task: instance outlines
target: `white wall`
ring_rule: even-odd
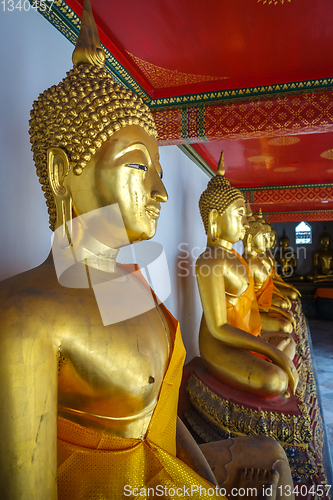
[[[43,90],[60,81],[71,67],[72,44],[39,14],[32,9],[28,11],[0,12],[1,79],[0,84],[0,222],[0,280],[4,279],[34,267],[43,262],[49,253],[51,233],[48,227],[48,217],[43,195],[36,175],[31,153],[28,132],[29,113],[33,102]],[[180,322],[189,359],[198,354],[197,339],[202,310],[192,266],[200,251],[205,246],[205,237],[198,210],[198,198],[207,185],[208,177],[175,146],[161,147],[161,163],[164,170],[164,180],[170,200],[163,206],[155,240],[163,244],[166,253],[171,279],[171,296],[166,300],[166,305]],[[183,269],[178,268],[179,256],[184,258],[185,252],[178,249],[180,244],[190,252],[189,258],[182,262]],[[183,268],[186,264],[188,271]]]
[[[72,45],[39,14],[32,9],[28,12],[16,10],[9,12],[0,10],[1,77],[0,82],[0,185],[1,192],[0,199],[0,280],[38,265],[47,257],[50,247],[51,232],[48,228],[48,217],[45,208],[44,197],[37,178],[30,148],[28,129],[29,114],[34,100],[42,91],[61,80],[65,75],[65,71],[70,69]]]

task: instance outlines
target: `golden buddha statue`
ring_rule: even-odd
[[[320,249],[315,250],[313,253],[313,277],[309,278],[317,282],[324,281],[329,281],[333,280],[333,251],[330,247],[330,236],[325,227],[320,239]]]
[[[273,280],[274,285],[280,292],[285,298],[289,299],[294,300],[298,299],[301,295],[299,290],[289,283],[285,283],[281,276],[277,272],[277,264],[276,260],[273,255],[272,252],[276,245],[276,232],[274,228],[268,223],[265,223],[266,233],[266,256],[271,264],[271,273]]]
[[[261,317],[263,330],[270,331],[281,331],[291,333],[295,325],[295,321],[292,315],[288,310],[290,309],[290,301],[283,296],[274,286],[271,274],[272,269],[270,260],[266,257],[266,235],[267,229],[263,223],[259,220],[254,218],[249,203],[247,205],[247,213],[248,227],[245,234],[244,240],[244,252],[243,256],[247,263],[250,269],[254,279],[254,287]]]
[[[286,234],[285,229],[283,234],[279,241],[279,250],[277,253],[277,259],[276,257],[277,265],[277,271],[280,276],[285,279],[293,277],[296,271],[297,267],[297,257],[290,246],[290,241]]]
[[[289,333],[273,332],[261,333],[262,323],[255,294],[253,277],[245,261],[232,249],[232,245],[244,237],[248,227],[244,199],[240,191],[232,187],[224,175],[223,157],[222,155],[216,176],[210,180],[199,201],[199,208],[207,236],[207,248],[198,258],[196,264],[197,279],[203,308],[203,315],[200,328],[199,338],[200,354],[207,369],[219,380],[229,386],[257,397],[267,399],[273,398],[281,394],[287,395],[288,385],[294,394],[299,378],[292,362],[295,352],[295,345]]]
[[[114,500],[140,495],[149,487],[160,493],[157,497],[171,498],[162,485],[181,489],[193,485],[216,491],[218,484],[227,483],[226,489],[236,485],[240,471],[250,457],[250,466],[275,469],[264,473],[262,483],[279,478],[283,499],[286,485],[292,485],[286,457],[281,447],[270,438],[245,438],[207,445],[204,452],[212,465],[219,461],[215,477],[205,457],[177,417],[177,400],[185,354],[177,322],[159,301],[135,267],[117,264],[116,259],[119,248],[127,244],[152,238],[155,233],[161,206],[167,200],[157,146],[155,125],[148,107],[131,91],[115,83],[104,69],[104,55],[100,45],[89,2],[85,0],[79,38],[73,55],[74,67],[60,83],[45,91],[32,106],[30,135],[37,171],[46,199],[57,252],[71,256],[74,264],[60,275],[50,256],[38,267],[0,283],[1,311],[1,371],[3,378],[0,409],[1,455],[0,485],[6,500],[40,499],[79,500]],[[122,320],[104,322],[96,300],[95,287],[113,282],[125,284],[132,280],[139,291],[130,307],[142,296],[151,304],[147,310]],[[124,228],[106,210],[109,206],[119,208]],[[116,292],[113,296],[115,315],[123,306]],[[258,482],[258,472],[249,470],[248,476]],[[230,461],[230,445],[239,459]],[[221,498],[221,494],[212,492],[206,498]]]

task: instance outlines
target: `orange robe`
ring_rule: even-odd
[[[233,252],[244,267],[245,267],[249,283],[247,288],[237,300],[235,304],[228,301],[228,296],[226,293],[227,315],[227,320],[228,324],[232,325],[248,332],[258,337],[262,327],[262,321],[260,315],[255,293],[253,276],[246,261],[233,249]]]
[[[259,307],[263,309],[264,311],[268,312],[270,307],[271,307],[274,287],[273,278],[269,275],[261,287],[255,292],[256,294],[257,302]]]
[[[161,304],[165,314],[170,316],[174,327],[173,334],[173,349],[169,365],[162,384],[157,405],[155,409],[146,435],[144,439],[125,438],[117,437],[91,430],[58,416],[58,500],[116,500],[126,498],[194,498],[199,495],[200,487],[210,494],[201,497],[213,500],[225,498],[216,493],[215,486],[202,478],[176,457],[176,427],[178,396],[185,356],[185,350],[182,342],[179,325],[165,307]],[[152,488],[144,497],[144,489]]]

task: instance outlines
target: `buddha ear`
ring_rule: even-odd
[[[54,148],[56,147],[47,149],[47,160],[48,176],[51,188],[55,199],[57,215],[56,229],[62,225],[63,227],[63,236],[66,235],[68,240],[70,241],[72,215],[72,205],[71,194],[65,184],[65,180],[70,170],[68,157],[65,151],[60,148]]]
[[[64,150],[60,148],[49,148],[47,151],[47,159],[48,175],[51,188],[55,197],[64,197],[67,193],[66,187],[64,186],[64,182],[66,177],[70,170],[68,157]]]
[[[213,241],[216,241],[218,237],[217,232],[217,219],[219,214],[217,210],[216,209],[212,209],[209,213],[208,220],[209,224],[208,225],[208,236],[210,236]]]

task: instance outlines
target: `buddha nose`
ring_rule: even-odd
[[[161,181],[162,188],[157,190],[152,191],[151,195],[153,199],[161,203],[163,203],[167,201],[168,199],[168,195],[164,186],[162,182]]]
[[[168,199],[168,195],[164,185],[160,176],[156,173],[155,179],[154,180],[154,184],[151,193],[152,200],[153,199],[161,203],[165,203]]]

